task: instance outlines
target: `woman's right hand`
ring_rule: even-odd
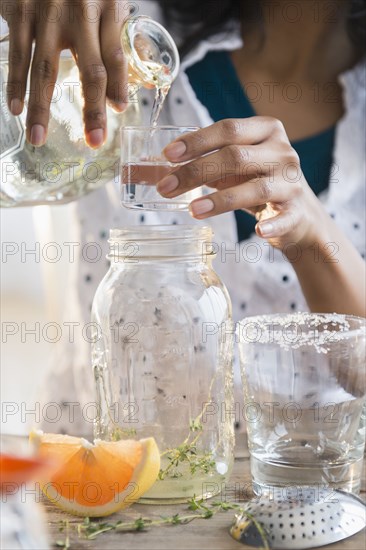
[[[283,125],[280,121],[273,118],[256,116],[244,119],[225,119],[199,130],[178,138],[164,149],[165,155],[169,161],[183,163],[180,167],[157,184],[158,191],[165,197],[172,198],[203,185],[216,189],[216,192],[195,200],[190,205],[191,214],[198,219],[203,219],[230,211],[244,209],[257,218],[256,232],[273,246],[282,250],[287,250],[289,244],[296,244],[306,248],[316,240],[327,216],[319,201],[312,192],[301,170],[299,157],[291,145]]]
[[[42,146],[46,141],[51,99],[57,76],[60,52],[65,48],[72,51],[79,69],[84,98],[84,109],[83,113],[86,142],[95,149],[102,145],[106,138],[106,98],[117,111],[123,111],[126,105],[127,83],[127,64],[120,44],[120,32],[122,24],[129,14],[129,4],[124,0],[72,0],[2,0],[0,11],[2,17],[8,22],[10,36],[9,53],[9,75],[7,93],[9,108],[13,115],[19,115],[23,109],[28,73],[31,66],[30,91],[26,125],[27,129],[27,140],[35,146]],[[35,40],[34,56],[31,64],[32,44]]]
[[[164,197],[173,198],[202,185],[214,188],[215,192],[193,201],[190,205],[191,215],[200,220],[226,212],[243,209],[255,215],[257,220],[256,233],[280,250],[292,265],[297,275],[309,307],[313,311],[346,313],[365,316],[366,296],[366,274],[365,263],[356,249],[335,224],[309,186],[302,172],[299,157],[291,145],[282,123],[278,120],[268,117],[253,117],[245,119],[226,119],[180,137],[167,146],[163,152],[169,161],[182,165],[157,183],[157,189]]]

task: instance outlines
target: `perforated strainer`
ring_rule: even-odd
[[[249,546],[265,548],[263,537],[267,542],[269,548],[284,550],[289,549],[300,549],[315,548],[336,542],[351,536],[365,528],[366,524],[366,507],[364,502],[355,495],[336,490],[323,490],[317,491],[312,488],[302,490],[301,494],[293,498],[288,494],[284,497],[277,493],[270,499],[261,498],[257,501],[252,501],[243,507],[244,512],[236,517],[236,520],[230,531],[231,535],[237,540]]]

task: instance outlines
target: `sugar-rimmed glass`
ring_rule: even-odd
[[[292,486],[297,490],[307,487],[318,489],[329,487],[355,492],[359,492],[365,440],[365,412],[366,384],[365,356],[366,342],[366,319],[336,314],[297,313],[268,315],[247,318],[240,322],[237,331],[244,392],[253,485],[256,494],[268,493],[275,488]]]

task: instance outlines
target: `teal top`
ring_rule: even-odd
[[[228,51],[211,51],[203,59],[187,69],[186,73],[198,99],[208,110],[211,117],[215,122],[226,118],[245,118],[255,116],[255,111],[246,94],[238,78]],[[327,189],[333,160],[333,153],[335,134],[335,126],[329,129],[311,137],[290,143],[299,155],[302,170],[307,181],[316,195]],[[246,239],[253,233],[256,222],[254,217],[242,210],[237,210],[235,214],[239,241]]]

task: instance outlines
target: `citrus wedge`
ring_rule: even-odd
[[[75,515],[93,517],[106,516],[128,506],[137,500],[155,483],[160,467],[160,456],[158,448],[153,438],[142,439],[138,441],[132,440],[124,440],[113,442],[95,440],[93,444],[83,438],[57,434],[45,434],[40,431],[33,431],[30,435],[31,442],[36,445],[41,457],[46,457],[58,465],[49,476],[38,480],[44,494],[56,505],[63,510]]]

